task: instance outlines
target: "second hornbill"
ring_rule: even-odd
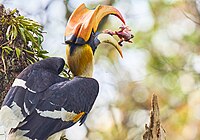
[[[112,36],[112,33],[108,31],[105,33],[97,33],[97,28],[102,18],[110,14],[117,16],[124,24],[124,20],[118,10],[111,6],[99,6],[92,10],[87,9],[83,3],[74,11],[69,20],[66,28],[65,41],[67,45],[66,52],[69,68],[75,77],[71,80],[59,76],[59,75],[63,69],[65,62],[62,58],[58,58],[54,57],[43,60],[29,66],[19,74],[13,83],[3,103],[3,105],[0,111],[0,124],[4,127],[7,139],[12,140],[56,140],[60,139],[64,129],[69,128],[80,120],[80,125],[83,124],[94,103],[99,91],[99,86],[97,81],[92,78],[93,68],[93,56],[98,45],[103,42],[113,45],[119,52],[122,57],[122,52],[118,43]],[[121,38],[127,41],[131,38],[127,37]],[[124,29],[120,29],[122,34]]]

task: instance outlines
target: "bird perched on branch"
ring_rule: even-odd
[[[107,33],[97,33],[98,26],[103,17],[112,14],[116,16],[124,23],[124,19],[118,10],[111,6],[97,6],[96,9],[92,10],[87,9],[83,3],[73,12],[68,22],[66,29],[65,37],[67,61],[69,68],[75,77],[71,80],[59,76],[59,75],[63,69],[65,63],[63,59],[54,57],[43,60],[29,66],[20,73],[12,85],[3,103],[3,105],[0,111],[0,124],[4,126],[7,137],[8,140],[58,140],[62,134],[62,130],[67,129],[79,121],[81,126],[83,124],[94,103],[99,91],[99,86],[97,81],[92,78],[94,57],[93,56],[97,47],[101,43],[107,43],[115,47],[122,57],[122,52],[120,46],[113,36]]]

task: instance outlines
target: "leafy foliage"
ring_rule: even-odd
[[[43,42],[43,38],[42,31],[43,27],[38,23],[32,20],[20,15],[18,10],[16,9],[15,9],[11,11],[5,11],[1,18],[1,23],[5,30],[6,28],[6,39],[4,43],[2,43],[0,47],[2,52],[2,59],[4,59],[5,52],[8,55],[12,54],[10,53],[15,53],[15,55],[19,60],[22,53],[26,55],[29,62],[32,63],[36,62],[39,58],[46,58],[47,51],[43,50],[41,43]],[[21,45],[17,47],[14,44],[20,40],[24,43]]]
[[[19,14],[19,12],[17,9],[11,10],[6,10],[3,5],[0,5],[0,28],[2,29],[0,32],[0,67],[0,80],[1,78],[0,87],[0,94],[1,92],[0,101],[0,105],[2,101],[13,81],[18,74],[26,67],[30,64],[36,62],[40,59],[46,58],[47,51],[42,48],[43,37],[42,33],[43,27],[38,23]]]

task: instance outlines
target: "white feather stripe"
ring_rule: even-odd
[[[13,87],[18,86],[23,88],[26,89],[28,87],[25,85],[26,83],[27,82],[21,79],[16,78],[13,83],[12,86]]]
[[[28,90],[29,91],[33,93],[36,93],[36,91],[32,90],[26,86],[26,81],[25,81],[21,79],[16,78],[13,83],[12,86],[13,87],[17,87],[15,86],[21,87]]]
[[[24,110],[29,116],[30,114],[30,113],[27,107],[26,108],[26,103],[24,101]]]
[[[32,90],[29,88],[28,89],[29,91],[33,93],[36,93],[36,91]]]
[[[37,113],[39,113],[41,116],[55,119],[62,119],[64,121],[72,121],[77,114],[73,112],[69,112],[67,111],[63,108],[61,108],[61,111],[56,110],[52,111],[41,111],[38,109],[36,109]]]

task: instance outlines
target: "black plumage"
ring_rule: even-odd
[[[24,119],[19,123],[18,127],[11,130],[10,133],[14,133],[18,130],[29,130],[24,136],[34,139],[44,140],[53,134],[62,130],[68,128],[74,124],[79,120],[81,124],[83,123],[91,109],[98,94],[99,88],[98,82],[94,78],[76,77],[72,80],[58,76],[62,70],[64,66],[64,60],[61,58],[52,57],[38,62],[26,68],[17,78],[25,81],[25,87],[21,86],[13,86],[9,91],[3,103],[3,106],[9,106],[12,110],[13,102],[17,104],[21,109]],[[71,112],[77,114],[84,112],[84,114],[77,121],[71,120],[63,120],[62,116],[45,116],[45,111],[53,113],[58,112],[62,112],[61,114],[66,112],[70,113]]]

